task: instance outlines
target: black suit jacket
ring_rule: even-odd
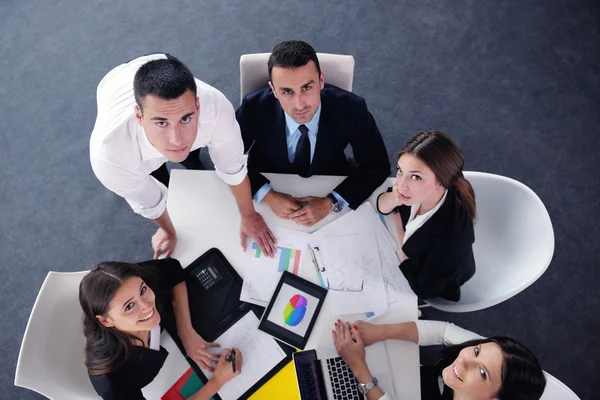
[[[407,240],[402,249],[408,258],[400,264],[400,268],[416,295],[421,299],[440,297],[452,301],[460,301],[460,287],[475,274],[475,265],[472,246],[475,239],[474,234],[473,222],[469,215],[467,208],[458,201],[456,189],[450,188],[442,206],[418,229]],[[410,217],[411,206],[401,206],[393,210],[400,213],[404,229]]]
[[[159,351],[134,345],[132,352],[117,369],[103,375],[88,375],[97,393],[105,400],[141,400],[145,399],[142,393],[141,389],[149,384],[158,374],[168,355],[168,351],[161,346]],[[185,274],[178,261],[171,258],[160,260],[155,260],[139,263],[148,275],[142,278],[155,293],[156,297],[156,307],[161,317],[161,329],[170,325],[176,330],[174,311],[171,302],[172,288],[179,283],[185,281]],[[94,357],[94,351],[88,352],[88,357]]]
[[[308,175],[328,175],[349,176],[334,190],[348,202],[351,208],[356,209],[390,175],[390,165],[383,140],[375,122],[363,98],[327,83],[321,93],[321,112],[315,149]],[[268,180],[261,172],[296,174],[296,170],[288,158],[285,116],[279,102],[273,95],[272,90],[268,87],[247,95],[236,112],[236,116],[240,126],[246,152],[249,151],[248,168],[253,196]],[[350,143],[358,168],[351,168],[349,161],[343,151]]]

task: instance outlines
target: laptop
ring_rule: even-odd
[[[309,350],[293,354],[294,363],[301,400],[363,400],[367,399],[358,390],[358,383],[348,366],[337,353],[335,347],[331,346],[318,347],[318,358],[316,350]],[[391,372],[384,343],[379,342],[366,348],[366,360],[372,375],[378,379],[378,386],[388,394],[391,399],[396,399]]]

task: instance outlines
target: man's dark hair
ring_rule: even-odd
[[[196,84],[193,75],[190,70],[180,61],[172,56],[166,59],[160,59],[147,62],[140,67],[136,73],[134,79],[134,94],[136,102],[141,111],[143,110],[142,103],[143,99],[148,95],[152,95],[164,100],[172,100],[178,98],[188,90],[192,91],[196,96]]]
[[[310,61],[314,62],[319,76],[321,73],[320,65],[315,50],[307,42],[294,40],[280,43],[275,46],[268,60],[268,70],[270,80],[273,67],[290,68],[296,68],[304,66]]]

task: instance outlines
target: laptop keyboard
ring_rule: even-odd
[[[347,365],[340,356],[336,358],[326,359],[328,371],[330,376],[334,400],[362,400],[363,398],[359,393],[357,389],[357,385],[355,377]]]
[[[317,382],[315,378],[316,374],[314,363],[306,363],[304,364],[296,365],[296,372],[300,391],[301,399],[317,399],[320,397],[317,385]]]

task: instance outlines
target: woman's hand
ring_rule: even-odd
[[[335,330],[332,331],[333,337],[337,352],[348,365],[351,370],[365,366],[367,361],[365,361],[366,355],[365,346],[356,325],[351,328],[349,323],[338,320],[335,324]]]
[[[400,194],[398,186],[396,181],[395,180],[392,184],[392,193],[395,206],[400,206],[404,205],[404,203],[400,196]]]
[[[233,378],[241,373],[242,369],[243,358],[241,354],[238,349],[234,348],[233,350],[235,353],[235,364],[236,368],[234,373],[233,370],[233,365],[232,361],[228,359],[231,349],[226,349],[222,352],[217,364],[214,374],[211,379],[215,380],[219,387],[219,388]]]
[[[220,347],[220,344],[207,342],[195,331],[192,329],[179,335],[181,339],[187,354],[201,368],[212,372],[217,364],[216,360],[219,358],[219,353],[212,352],[208,349],[213,348]]]
[[[365,346],[369,346],[379,341],[384,340],[383,333],[384,325],[378,325],[363,321],[359,320],[354,322],[354,326],[356,326],[359,334]]]

